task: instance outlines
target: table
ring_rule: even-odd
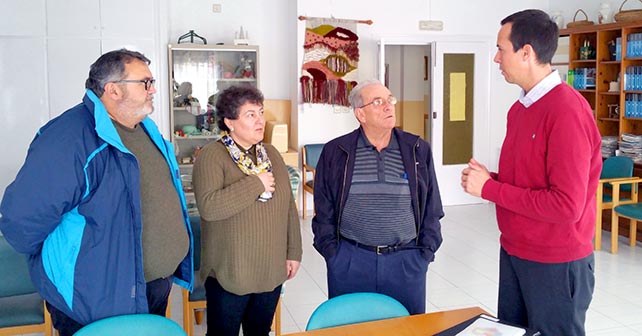
[[[290,334],[286,336],[361,336],[389,336],[393,335],[398,336],[431,335],[447,329],[480,314],[490,314],[479,307],[472,307],[447,311],[430,313],[390,319],[355,324]]]

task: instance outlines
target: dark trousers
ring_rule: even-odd
[[[150,314],[165,316],[168,302],[168,298],[172,287],[173,277],[172,276],[151,281],[146,284],[146,295]],[[52,323],[55,329],[58,330],[60,336],[71,336],[83,327],[85,326],[77,322],[47,302],[46,305],[50,313],[52,319]]]
[[[373,251],[368,251],[341,240],[336,255],[327,260],[327,268],[329,299],[344,294],[359,292],[372,292],[384,294],[394,298],[404,305],[411,314],[420,314],[425,313],[426,289],[426,275],[429,262],[421,254],[420,249],[409,249],[378,255]]]
[[[594,254],[576,261],[561,263],[542,263],[530,261],[511,256],[502,248],[500,252],[500,268],[498,310],[498,318],[540,331],[543,336],[563,335],[568,336],[581,336],[585,335],[584,323],[594,289]]]
[[[259,293],[254,293],[243,295],[237,295],[229,292],[224,289],[214,277],[208,277],[205,283],[207,311],[207,336],[238,336],[242,325],[244,336],[266,336],[269,334],[271,325],[281,291],[281,284],[271,292]]]

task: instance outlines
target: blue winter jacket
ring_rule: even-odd
[[[19,252],[28,255],[31,278],[35,287],[44,299],[70,317],[83,325],[106,317],[124,314],[147,313],[146,284],[143,271],[140,175],[137,159],[123,144],[103,104],[92,91],[87,90],[82,102],[49,122],[41,128],[29,148],[26,160],[13,183],[7,187],[0,206],[0,229],[9,243]],[[175,282],[191,291],[193,283],[193,240],[178,167],[172,145],[164,139],[151,119],[146,118],[140,123],[166,160],[182,205],[185,225],[190,241],[189,253],[174,273]]]
[[[338,246],[341,216],[349,193],[354,169],[357,141],[363,129],[359,128],[354,131],[331,141],[325,144],[316,167],[314,186],[314,195],[315,215],[312,221],[312,227],[314,234],[314,248],[327,259],[335,255]],[[444,215],[430,147],[428,143],[417,136],[394,128],[393,132],[397,137],[405,171],[408,177],[409,186],[412,197],[412,204],[417,230],[417,246],[424,247],[421,254],[429,261],[434,260],[434,254],[442,243],[441,226],[439,221]]]

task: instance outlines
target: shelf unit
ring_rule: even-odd
[[[642,91],[625,90],[625,73],[628,66],[642,66],[642,57],[627,57],[627,37],[632,34],[642,33],[642,21],[633,22],[615,23],[585,26],[560,30],[560,37],[569,36],[569,70],[583,67],[596,66],[596,87],[592,90],[577,90],[587,99],[594,111],[597,125],[602,136],[618,136],[620,141],[623,133],[642,134],[642,118],[626,117],[626,94],[642,94]],[[594,60],[579,60],[579,49],[587,38],[596,50],[596,56]],[[621,38],[621,60],[614,60],[610,55],[608,44],[617,38]],[[621,220],[619,224],[619,232],[623,235],[628,234],[628,221]],[[609,91],[609,83],[617,80],[619,75],[620,85],[618,91]],[[619,114],[615,116],[609,114],[609,105],[619,104]],[[606,211],[602,214],[608,216],[603,218],[604,228],[610,231],[610,215]],[[642,177],[642,164],[636,162],[634,175]],[[642,226],[638,226],[637,238],[642,241]]]
[[[170,114],[170,124],[171,140],[174,146],[179,166],[189,214],[197,215],[198,211],[192,186],[192,172],[194,160],[200,148],[212,141],[219,140],[219,131],[213,116],[216,94],[233,85],[250,85],[259,88],[259,46],[180,44],[172,45],[171,43],[168,47]]]
[[[168,48],[170,113],[170,128],[178,162],[187,167],[192,164],[199,148],[211,141],[217,141],[219,132],[213,117],[216,94],[233,85],[250,85],[259,88],[259,50],[258,46],[214,45],[186,44],[169,44]]]
[[[642,93],[642,91],[633,91],[625,90],[624,79],[626,68],[630,66],[642,66],[642,57],[632,58],[626,56],[627,44],[627,39],[629,35],[642,32],[642,21],[637,22],[615,23],[585,26],[560,30],[560,36],[569,36],[569,58],[568,69],[596,67],[596,88],[590,89],[578,90],[586,99],[594,110],[597,125],[602,136],[608,135],[621,137],[622,133],[642,134],[642,118],[625,117],[625,100],[628,93]],[[580,59],[579,50],[586,40],[596,49],[596,59],[584,60]],[[610,41],[615,41],[617,37],[621,38],[621,60],[615,60],[611,57],[608,46]],[[618,91],[609,91],[609,83],[618,80],[620,77],[620,87]],[[609,110],[609,105],[619,105],[619,116],[613,116]]]

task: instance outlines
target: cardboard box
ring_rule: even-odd
[[[275,121],[267,121],[266,124],[264,136],[264,141],[273,145],[279,152],[284,153],[288,151],[288,124],[282,123]]]

